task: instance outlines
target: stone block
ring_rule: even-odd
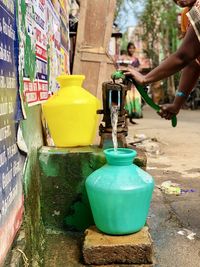
[[[85,238],[83,246],[83,257],[86,264],[91,265],[123,264],[153,264],[153,247],[151,237],[148,230],[148,227],[145,226],[140,232],[129,235],[119,236],[113,236],[107,235],[99,231],[96,227],[92,226],[85,231]]]

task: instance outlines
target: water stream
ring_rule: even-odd
[[[112,105],[110,111],[111,122],[112,128],[112,137],[114,149],[115,152],[117,152],[118,143],[117,140],[117,129],[118,117],[119,107],[114,105]]]

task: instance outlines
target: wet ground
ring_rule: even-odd
[[[138,124],[129,126],[129,141],[134,142],[139,140],[138,145],[147,151],[148,161],[147,171],[153,175],[156,185],[149,215],[148,222],[154,244],[155,256],[155,267],[200,267],[200,168],[200,111],[182,110],[178,119],[178,127],[172,128],[169,121],[161,120],[150,108],[144,107],[144,118],[136,121]],[[81,246],[82,236],[64,233],[51,233],[47,237],[47,249],[45,257],[45,266],[50,267],[76,267],[85,266],[81,263]],[[160,186],[163,182],[168,180],[177,183],[186,193],[178,195],[169,195],[162,192]],[[141,142],[141,138],[146,140]]]

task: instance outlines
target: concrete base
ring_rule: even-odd
[[[46,147],[42,147],[39,152],[40,171],[41,193],[41,206],[42,220],[44,223],[45,227],[66,230],[85,231],[89,226],[94,225],[94,221],[85,188],[85,181],[88,176],[97,169],[103,166],[106,162],[105,156],[102,149],[95,146],[89,147],[67,148]],[[138,166],[145,169],[146,165],[146,155],[138,150],[137,149],[138,154],[134,162]]]
[[[117,264],[153,264],[153,250],[152,241],[148,229],[148,227],[144,227],[140,232],[134,234],[122,236],[111,236],[100,232],[94,225],[85,231],[85,238],[83,248],[83,257],[86,264],[90,265],[92,264],[96,265]]]

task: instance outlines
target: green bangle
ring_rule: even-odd
[[[186,98],[187,97],[185,93],[181,91],[177,91],[176,94],[176,96],[185,97]]]

